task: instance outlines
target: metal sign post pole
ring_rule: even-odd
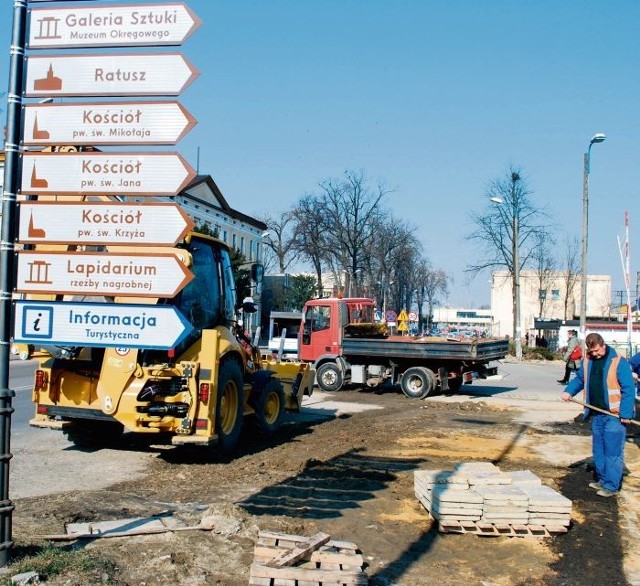
[[[9,387],[9,364],[12,318],[12,301],[14,262],[15,256],[14,249],[17,221],[17,194],[19,186],[21,121],[21,101],[23,78],[27,7],[27,0],[14,0],[14,13],[8,95],[7,122],[6,128],[4,185],[2,197],[2,220],[0,238],[0,491],[0,566],[5,566],[9,561],[12,545],[12,514],[14,506],[9,497],[9,465],[11,457],[10,448],[12,401],[15,394]]]

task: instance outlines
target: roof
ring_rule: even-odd
[[[210,175],[197,175],[180,193],[188,192],[194,188],[205,185],[213,194],[219,203],[221,210],[230,217],[251,225],[263,231],[268,228],[267,224],[248,215],[238,211],[230,207],[226,199],[213,179]],[[201,199],[192,194],[188,193],[189,197],[196,199]]]

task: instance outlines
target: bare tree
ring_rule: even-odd
[[[329,246],[329,256],[333,257],[334,265],[340,266],[345,272],[347,281],[344,285],[351,290],[350,281],[354,281],[356,292],[364,269],[365,252],[374,234],[374,227],[381,211],[381,203],[388,191],[381,185],[371,189],[363,172],[345,171],[344,179],[338,180],[329,179],[320,184],[325,209],[327,213],[326,225],[326,236]]]
[[[426,328],[430,329],[432,324],[431,320],[433,313],[433,308],[438,299],[439,294],[448,295],[450,278],[443,269],[432,269],[425,261],[419,264],[417,272],[420,281],[419,296],[419,309],[423,306],[425,299],[428,307]],[[422,328],[422,313],[420,310],[420,320],[419,327]]]
[[[506,174],[490,183],[485,193],[486,197],[498,205],[493,205],[482,212],[472,212],[471,219],[476,227],[467,238],[478,245],[482,261],[468,265],[466,270],[467,274],[476,274],[487,269],[506,268],[512,279],[513,305],[513,336],[515,340],[517,327],[516,320],[516,288],[514,264],[515,258],[519,259],[519,271],[529,263],[538,238],[547,233],[543,221],[548,216],[546,212],[532,203],[530,197],[531,193],[519,169],[511,167]],[[517,241],[514,234],[518,235]]]
[[[326,211],[323,198],[311,195],[306,195],[301,198],[295,206],[291,213],[294,220],[294,243],[292,249],[305,259],[309,261],[313,267],[316,275],[318,296],[322,297],[323,287],[322,277],[323,273],[323,266],[326,262],[329,246],[326,235]]]
[[[545,313],[545,308],[547,305],[548,297],[547,293],[549,289],[553,284],[555,280],[556,266],[556,261],[552,253],[553,241],[549,235],[544,236],[536,233],[535,237],[536,243],[532,251],[532,261],[535,269],[538,288],[538,303],[539,305],[538,316],[543,318]]]
[[[294,218],[291,212],[289,211],[275,215],[265,214],[260,218],[268,227],[269,235],[263,239],[264,246],[275,256],[280,274],[284,273],[294,260],[292,252],[294,244],[294,237],[293,230]]]
[[[370,288],[377,291],[380,306],[385,308],[391,287],[400,281],[401,268],[396,262],[404,256],[398,252],[403,246],[413,243],[413,246],[419,246],[415,236],[415,230],[405,221],[395,218],[389,212],[380,214],[373,227],[373,236],[365,249],[364,264],[368,277],[371,281]]]
[[[572,309],[571,314],[569,314],[569,305],[574,299],[574,291],[580,275],[580,255],[579,257],[580,244],[578,238],[574,238],[571,240],[567,240],[565,244],[565,251],[563,273],[564,288],[563,309],[563,315],[565,320],[574,317],[574,313],[575,305]]]

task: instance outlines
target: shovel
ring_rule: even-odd
[[[600,413],[609,415],[620,419],[619,415],[613,413],[607,410],[602,409],[581,401],[572,397],[570,401],[578,404]],[[628,421],[635,425],[640,426],[640,422],[632,419]]]

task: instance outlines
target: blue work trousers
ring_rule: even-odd
[[[592,418],[592,449],[596,474],[598,480],[604,488],[613,491],[620,491],[624,464],[624,448],[626,436],[626,427],[615,417],[603,414],[594,414]]]

